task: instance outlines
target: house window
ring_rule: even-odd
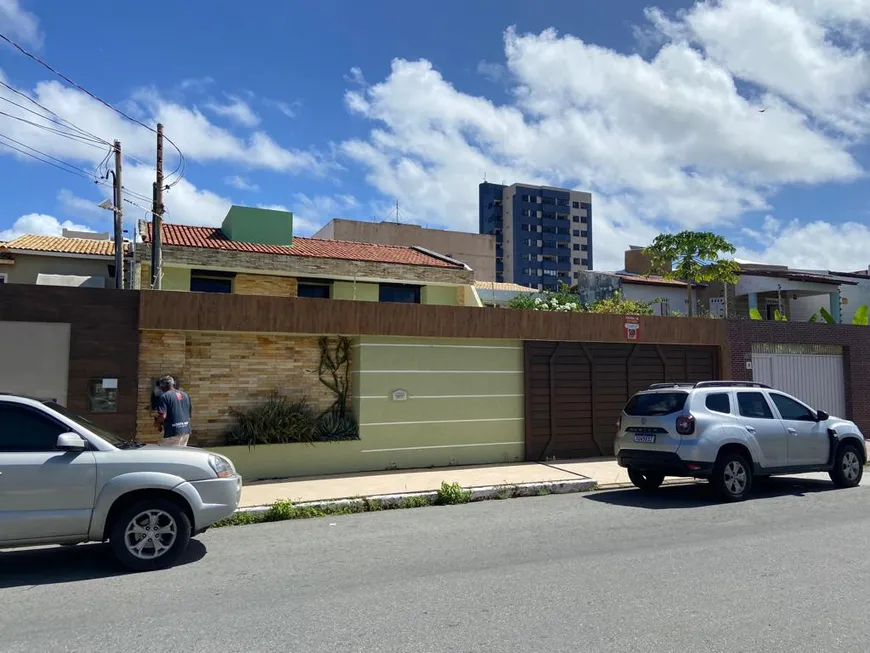
[[[297,287],[297,297],[314,298],[328,299],[331,295],[331,283],[327,281],[311,280],[307,281],[299,281]]]
[[[578,237],[580,236],[580,230],[578,229],[574,229],[572,233],[573,233],[573,236]]]
[[[88,391],[88,412],[95,413],[113,413],[117,412],[117,400],[118,378],[96,378],[89,380]]]
[[[562,235],[567,235],[570,233],[569,232],[568,228],[564,227],[560,227],[558,228],[557,229],[557,234]]]
[[[551,205],[555,205],[555,198],[549,197],[543,197],[542,200],[542,204]]]
[[[191,270],[190,291],[195,292],[226,293],[232,293],[233,289],[233,280],[236,274],[218,271],[198,270]]]
[[[588,245],[586,244],[581,244],[580,247],[581,251],[588,251]]]
[[[576,215],[572,216],[572,221],[575,223],[579,223],[580,221],[580,216]]]
[[[580,203],[577,201],[573,201],[572,204],[572,208],[577,209],[581,208],[580,207]]]
[[[573,264],[576,265],[580,265],[580,263],[581,259],[577,258],[574,258],[573,260]]]
[[[588,235],[588,231],[581,231],[580,234],[581,237],[587,237]]]
[[[546,276],[554,276],[552,277],[558,276],[558,272],[555,270],[548,269],[544,269],[543,271],[543,275]]]
[[[580,245],[578,244],[573,244],[573,248],[572,246],[573,251],[580,251]]]
[[[660,303],[661,311],[661,316],[669,316],[670,314],[669,299],[663,298]]]
[[[584,258],[582,259],[581,260],[581,265],[587,266],[588,264],[588,259]]]
[[[421,300],[421,287],[416,285],[394,284],[379,284],[379,302],[392,303],[412,303],[419,304]]]
[[[7,276],[4,272],[4,274],[0,274],[0,284],[3,284],[7,282]]]

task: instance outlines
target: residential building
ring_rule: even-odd
[[[740,269],[737,284],[708,283],[695,285],[693,300],[696,304],[696,314],[735,319],[749,319],[756,315],[762,320],[776,320],[778,314],[790,321],[807,321],[823,307],[837,322],[841,321],[842,296],[854,296],[855,300],[849,318],[870,289],[870,283],[863,287],[863,281],[870,279],[859,274],[791,269],[787,266],[772,265],[736,259]],[[644,255],[642,247],[632,246],[625,254],[625,269],[620,274],[628,273],[646,279],[648,283],[661,278],[654,275],[648,258]],[[676,305],[686,306],[684,282],[670,281],[682,284],[683,298]],[[676,298],[669,298],[670,312],[674,311]]]
[[[488,307],[499,308],[507,307],[516,296],[525,294],[535,296],[540,292],[536,289],[505,282],[481,281],[475,280],[474,286],[480,299],[484,306]]]
[[[0,245],[0,283],[10,283],[63,286],[114,287],[115,268],[114,243],[108,233],[73,232],[65,230],[61,236],[24,235]]]
[[[163,223],[162,231],[162,290],[246,294],[428,304],[481,306],[473,285],[474,275],[469,266],[451,258],[422,248],[297,237],[293,235],[293,214],[288,212],[232,206],[220,228]],[[143,221],[139,226],[143,242],[135,249],[141,289],[150,286],[151,224]]]
[[[496,281],[513,283],[544,290],[557,290],[560,282],[573,284],[582,271],[592,269],[593,262],[592,215],[592,199],[590,193],[546,186],[515,184],[508,186],[484,182],[479,185],[479,233],[495,235],[496,241]]]
[[[481,281],[495,281],[495,262],[496,240],[494,235],[482,234],[427,228],[417,225],[384,221],[380,222],[368,222],[340,219],[333,219],[312,236],[320,239],[419,247],[442,254],[467,264],[474,272],[475,279]]]

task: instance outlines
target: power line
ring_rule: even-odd
[[[5,41],[26,56],[44,67],[54,74],[101,104],[122,116],[128,120],[141,126],[156,134],[156,129],[137,119],[130,116],[124,112],[77,83],[35,55],[28,51],[19,44],[12,40],[4,34],[0,33],[0,39]],[[179,162],[174,171],[169,175],[170,177],[181,169],[181,177],[168,186],[176,184],[183,178],[183,170],[186,166],[185,158],[183,152],[169,137],[165,137],[165,140],[170,143],[178,153],[179,157]]]
[[[4,100],[27,111],[46,119],[61,125],[70,127],[84,136],[89,137],[100,143],[107,145],[112,145],[109,142],[79,127],[70,121],[63,118],[53,111],[28,95],[6,83],[0,80],[0,85],[10,91],[29,101],[56,118],[56,121],[22,105],[13,102],[7,98],[0,97],[0,99]]]
[[[77,134],[62,131],[15,115],[0,111],[0,115],[8,117],[12,119],[17,120],[32,126],[55,134],[69,139],[78,142],[100,149],[104,147],[90,139],[85,139]]]
[[[0,133],[0,139],[5,139],[33,152],[29,152],[2,141],[0,141],[0,146],[3,146],[68,173],[81,177],[101,186],[112,188],[112,185],[101,179],[92,177],[90,173],[69,163],[10,137],[4,134]],[[144,201],[150,201],[150,199],[143,195],[130,190],[124,187],[125,191],[137,199]],[[151,210],[144,207],[129,200],[125,199],[128,203],[151,213]]]

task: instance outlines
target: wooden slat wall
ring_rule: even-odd
[[[414,305],[300,298],[144,291],[140,293],[140,323],[142,329],[213,331],[243,331],[317,334],[382,335],[452,338],[506,338],[511,339],[598,342],[625,342],[624,317],[616,315],[581,314],[427,305]],[[640,341],[647,343],[673,343],[727,346],[727,324],[722,320],[651,317],[640,317]]]
[[[122,436],[132,436],[135,431],[138,379],[139,334],[138,323],[139,298],[135,292],[104,289],[74,288],[10,284],[1,284],[0,289],[0,321],[57,322],[70,324],[70,352],[68,386],[68,407],[99,425]],[[119,378],[118,413],[87,413],[88,379],[105,377]],[[5,343],[11,346],[28,347],[27,343]]]
[[[673,345],[536,342],[526,341],[525,346],[526,442],[526,460],[539,460],[552,457],[565,459],[612,455],[616,424],[624,404],[631,395],[653,383],[668,381],[697,381],[719,378],[719,352],[717,347],[686,347]]]

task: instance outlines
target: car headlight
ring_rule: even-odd
[[[235,471],[231,461],[221,456],[215,455],[210,455],[208,460],[209,464],[218,478],[226,478],[234,475]]]

